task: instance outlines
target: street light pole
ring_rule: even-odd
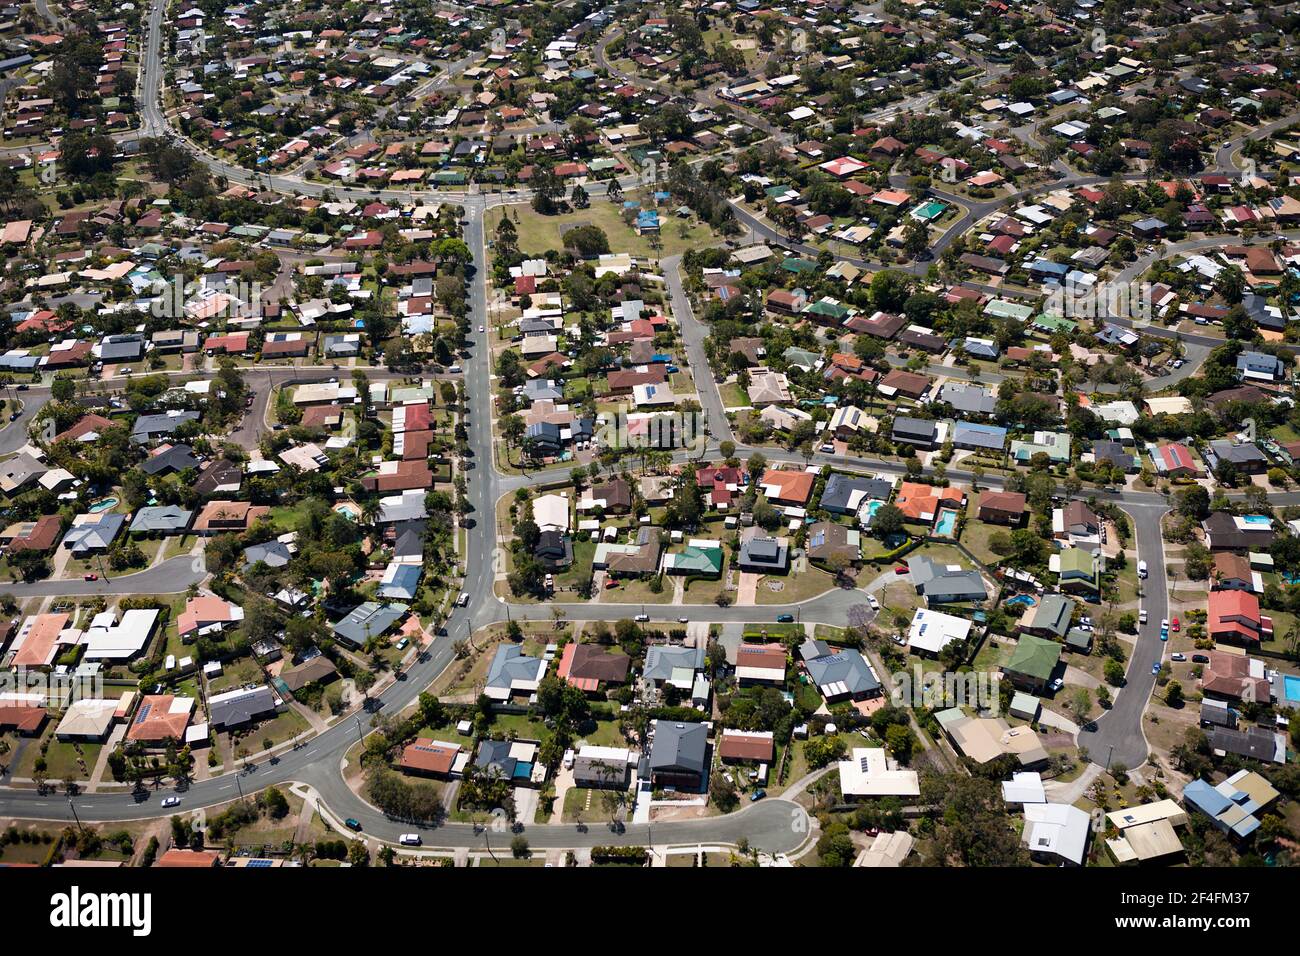
[[[79,830],[84,833],[84,828],[80,822],[79,818],[76,812],[72,794],[68,793],[68,803],[73,816]]]

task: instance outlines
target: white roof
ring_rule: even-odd
[[[846,796],[919,796],[918,774],[914,771],[891,768],[884,748],[854,748],[850,759],[839,761],[841,792]]]
[[[1023,804],[1046,803],[1046,796],[1040,773],[1034,772],[1018,772],[1013,775],[1011,780],[1002,782],[1003,799],[1009,803],[1019,803]]]
[[[570,526],[569,501],[567,497],[555,494],[541,495],[533,501],[533,514],[534,522],[541,531],[551,530],[568,531]]]
[[[82,699],[74,702],[69,706],[56,730],[56,736],[102,737],[107,731],[119,706],[119,701],[102,699]]]
[[[120,660],[130,658],[141,652],[153,631],[159,612],[155,609],[131,609],[123,614],[120,622],[114,623],[114,612],[107,611],[95,616],[89,628],[84,632],[81,642],[86,648],[84,656],[88,659],[109,659]]]
[[[967,638],[972,625],[969,620],[925,608],[921,608],[916,611],[909,630],[909,643],[912,648],[936,654],[949,643]]]
[[[1090,816],[1084,811],[1071,805],[1051,803],[1037,803],[1024,805],[1025,826],[1021,837],[1032,853],[1050,853],[1082,865],[1090,824]]]

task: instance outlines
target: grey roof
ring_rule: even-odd
[[[987,415],[993,414],[997,404],[997,396],[991,390],[975,385],[953,382],[948,382],[940,389],[939,400],[950,405],[957,411]]]
[[[348,615],[333,625],[332,630],[339,639],[356,647],[364,645],[368,639],[381,636],[397,621],[405,615],[408,609],[405,605],[392,603],[365,602],[352,610]]]
[[[99,354],[101,359],[107,362],[138,358],[143,355],[144,343],[142,337],[135,335],[112,335],[102,338]]]
[[[494,657],[489,667],[484,686],[508,692],[513,689],[515,682],[534,683],[539,682],[546,669],[546,661],[524,655],[520,646],[512,644],[504,644],[498,646]]]
[[[1065,596],[1057,594],[1046,594],[1040,598],[1039,607],[1034,613],[1034,621],[1035,627],[1043,627],[1060,636],[1065,636],[1069,630],[1074,607],[1074,602]]]
[[[787,546],[776,539],[764,536],[756,536],[742,543],[739,557],[740,563],[774,569],[783,569],[787,566],[788,554]]]
[[[527,778],[531,772],[531,764],[522,763],[510,754],[513,741],[485,739],[480,743],[475,760],[475,766],[495,771],[508,780],[516,777]]]
[[[209,699],[210,723],[216,726],[238,726],[248,722],[254,717],[275,710],[275,698],[270,688],[264,685],[246,692],[227,695],[219,695]]]
[[[849,503],[854,492],[862,492],[865,498],[888,500],[893,486],[889,480],[847,475],[837,472],[831,474],[826,483],[820,501],[820,507],[826,510],[841,513],[849,513],[851,509]]]
[[[961,421],[955,421],[951,438],[956,447],[992,449],[1001,452],[1006,444],[1007,429],[1001,426],[991,425]]]
[[[816,684],[831,696],[842,696],[846,694],[854,696],[870,693],[880,689],[881,685],[865,659],[856,649],[844,648],[837,653],[826,654],[806,661],[805,666]]]
[[[953,570],[923,555],[909,558],[907,563],[912,582],[928,600],[984,600],[987,596],[987,591],[982,578],[977,571],[963,569]]]
[[[193,453],[192,448],[185,444],[178,444],[148,458],[140,464],[141,470],[150,475],[156,475],[169,470],[179,472],[189,468],[197,468],[202,463]]]
[[[679,668],[702,669],[705,661],[705,649],[701,647],[689,647],[670,645],[652,645],[647,649],[644,675],[648,680],[663,681],[671,677],[673,670]]]
[[[167,506],[148,506],[140,508],[136,513],[129,528],[130,532],[159,532],[182,531],[188,528],[193,512],[187,509],[169,505]]]
[[[292,557],[292,553],[285,543],[277,540],[272,540],[264,543],[250,546],[244,549],[244,557],[245,561],[243,567],[247,569],[259,561],[264,562],[268,567],[277,568],[288,564]]]
[[[381,584],[376,593],[378,597],[405,600],[415,600],[423,570],[422,564],[402,564],[397,566],[392,581],[386,584]]]
[[[705,769],[705,759],[707,748],[707,727],[701,723],[680,723],[656,719],[653,723],[654,736],[648,760],[650,770],[682,771],[702,774]]]
[[[397,523],[421,520],[427,518],[427,512],[425,506],[425,492],[420,489],[412,489],[401,493],[397,501],[383,504],[378,519],[382,523]]]
[[[892,432],[893,436],[932,441],[937,433],[937,425],[935,421],[904,416],[898,416],[894,418]]]
[[[563,397],[563,387],[548,380],[540,379],[531,379],[524,384],[522,394],[530,403],[542,400],[560,401]]]
[[[137,443],[144,443],[157,436],[171,434],[184,422],[198,420],[200,416],[197,411],[186,410],[138,416],[132,430],[132,440]]]
[[[1276,378],[1282,377],[1285,372],[1285,366],[1278,357],[1270,354],[1253,351],[1244,351],[1238,355],[1236,365],[1238,372],[1250,372],[1258,374],[1266,374]]]
[[[120,533],[127,517],[123,514],[107,513],[98,517],[95,521],[87,522],[72,526],[65,534],[60,545],[77,554],[93,550],[106,550]]]

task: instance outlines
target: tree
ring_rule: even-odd
[[[870,527],[874,534],[880,538],[885,538],[902,532],[905,527],[905,516],[900,508],[890,502],[879,508],[872,517]]]
[[[1165,701],[1167,705],[1173,708],[1177,708],[1182,706],[1184,699],[1183,690],[1180,683],[1176,680],[1171,680],[1165,689]]]

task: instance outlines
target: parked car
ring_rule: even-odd
[[[1154,675],[1158,675],[1160,671],[1161,667],[1160,662],[1155,662],[1152,666],[1151,673]]]
[[[1202,654],[1193,654],[1190,660],[1194,663],[1205,664],[1209,663],[1209,659],[1208,655]]]
[[[95,581],[99,578],[97,573],[89,573],[84,575],[84,581]]]
[[[751,802],[756,802],[766,797],[766,791],[763,789],[759,789],[752,792],[749,797]]]
[[[878,601],[874,595],[868,595],[868,602],[870,607],[875,611],[880,611],[880,605]]]
[[[1148,621],[1148,615],[1146,609],[1141,609],[1139,615],[1139,624],[1146,624]]]
[[[1172,631],[1177,632],[1180,630],[1180,623],[1178,618],[1174,617],[1171,622],[1171,627]]]
[[[1063,688],[1064,684],[1063,678],[1058,677],[1051,682],[1050,686],[1053,691],[1059,691]]]
[[[1186,658],[1184,654],[1180,652],[1176,652],[1171,655],[1171,660],[1178,662],[1182,662],[1186,660]]]
[[[900,565],[895,567],[895,573],[900,575],[909,573],[908,567]]]

